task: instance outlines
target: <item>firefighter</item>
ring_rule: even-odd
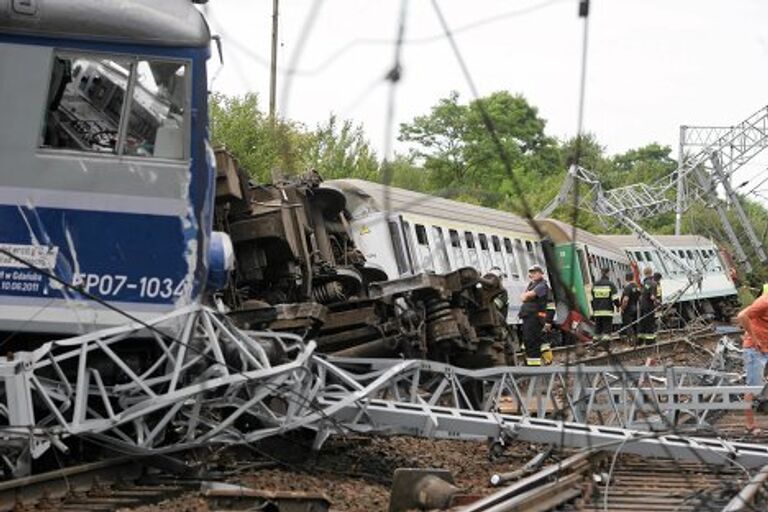
[[[653,274],[653,278],[656,283],[656,288],[657,306],[659,306],[656,311],[657,324],[661,322],[661,317],[662,311],[661,313],[662,297],[662,287],[661,282],[662,276],[660,272],[656,272]]]
[[[508,315],[509,304],[508,293],[504,285],[504,279],[506,278],[506,274],[498,267],[494,265],[483,278],[494,283],[498,287],[499,291],[493,298],[493,303],[498,312],[503,319],[505,323]]]
[[[550,365],[553,361],[553,355],[552,348],[555,338],[557,335],[557,327],[554,321],[556,313],[556,304],[552,289],[550,288],[547,299],[546,309],[546,313],[543,330],[543,341],[541,345],[541,353],[542,363],[545,365]]]
[[[644,276],[640,290],[641,294],[639,302],[640,310],[640,317],[638,325],[638,337],[639,343],[649,345],[656,343],[656,325],[655,310],[658,304],[657,286],[653,276],[653,272],[650,267],[646,267],[643,272]]]
[[[641,293],[639,286],[635,281],[634,272],[627,272],[625,276],[626,284],[623,288],[620,307],[622,315],[622,331],[625,338],[635,346],[637,343],[637,325],[639,300]]]
[[[538,265],[534,265],[529,268],[528,273],[530,281],[526,289],[520,296],[522,304],[519,315],[522,321],[522,336],[525,347],[526,366],[542,366],[542,356],[541,352],[547,315],[546,310],[549,293],[549,286],[545,279],[542,267]]]
[[[613,328],[613,318],[615,311],[615,307],[619,306],[619,299],[618,292],[616,287],[609,277],[610,269],[606,267],[601,269],[601,278],[593,284],[592,291],[592,301],[593,317],[595,325],[595,335],[594,340],[598,343],[603,344],[606,348],[611,336]]]
[[[507,276],[499,267],[494,266],[480,280],[478,285],[486,290],[486,292],[491,294],[491,303],[496,312],[494,324],[498,326],[496,332],[498,337],[496,339],[499,343],[499,348],[498,352],[494,352],[494,364],[502,365],[505,364],[516,364],[516,352],[512,336],[507,321],[509,306],[508,293],[504,285],[504,280]]]

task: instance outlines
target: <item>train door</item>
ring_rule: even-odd
[[[466,230],[464,233],[465,250],[466,250],[468,264],[472,267],[479,270],[480,269],[480,265],[474,234]]]
[[[416,259],[418,266],[421,271],[434,271],[434,262],[427,232],[425,226],[421,224],[415,224],[414,229],[416,236],[416,244],[415,249],[416,255]]]
[[[498,267],[500,269],[509,276],[504,260],[502,251],[501,242],[498,236],[492,234],[491,239],[491,245],[492,253],[491,251],[492,266]]]
[[[525,243],[526,255],[529,267],[539,263],[535,253],[533,244],[530,240],[526,240]]]
[[[480,270],[481,274],[487,272],[493,266],[491,253],[490,251],[489,242],[486,234],[480,233],[478,237],[480,248],[480,267],[477,269]]]
[[[452,268],[458,269],[466,266],[467,265],[462,248],[460,234],[454,229],[449,229],[450,249],[450,257]]]
[[[527,270],[531,264],[527,261],[523,247],[523,245],[520,239],[514,239],[514,250],[516,259],[520,266],[522,275],[527,276]]]
[[[512,241],[506,237],[503,239],[504,245],[504,251],[505,255],[504,259],[506,263],[507,272],[509,277],[515,280],[521,280],[521,276],[524,269],[519,268],[519,262],[515,256]]]
[[[446,243],[442,228],[438,226],[432,226],[431,232],[432,242],[432,249],[434,266],[437,273],[448,273],[451,269]]]

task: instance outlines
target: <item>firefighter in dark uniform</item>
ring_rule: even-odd
[[[633,272],[627,272],[625,276],[626,284],[623,288],[620,307],[622,315],[622,331],[624,338],[634,345],[637,344],[637,326],[639,302],[641,293],[640,288],[635,281],[635,277]]]
[[[638,325],[638,335],[639,343],[649,345],[656,343],[656,324],[655,311],[658,299],[656,282],[652,277],[653,271],[649,266],[644,269],[644,277],[641,288],[641,294],[639,302],[640,310],[640,319]]]
[[[556,304],[551,287],[547,296],[546,313],[543,330],[543,341],[541,345],[541,354],[542,364],[549,365],[553,363],[553,356],[552,347],[558,334],[557,327],[554,321],[556,313]]]
[[[516,364],[516,349],[514,345],[513,338],[508,326],[507,320],[509,308],[508,292],[504,285],[504,281],[506,274],[498,267],[494,266],[489,271],[482,279],[481,282],[495,291],[495,293],[492,297],[492,304],[498,315],[498,322],[504,326],[503,337],[503,341],[505,360],[505,364]]]
[[[656,284],[656,288],[657,306],[662,306],[662,287],[661,283],[662,275],[658,272],[653,273],[653,278]],[[657,326],[661,322],[662,308],[657,307],[655,316],[657,320]]]
[[[613,329],[613,317],[615,312],[614,308],[619,306],[619,298],[617,289],[614,283],[612,283],[609,276],[610,268],[601,268],[601,278],[593,284],[592,291],[592,301],[593,317],[595,325],[595,342],[606,345],[610,339]]]
[[[547,315],[546,308],[550,289],[544,277],[544,273],[542,267],[538,265],[532,265],[528,272],[530,281],[526,289],[521,295],[522,304],[519,315],[522,321],[522,337],[525,346],[526,366],[542,366],[542,344],[544,340],[544,329]]]

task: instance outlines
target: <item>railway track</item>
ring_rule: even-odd
[[[752,475],[734,466],[713,466],[702,463],[652,459],[629,455],[620,455],[614,458],[605,454],[582,452],[550,465],[464,508],[455,509],[462,512],[479,512],[523,510],[570,512],[669,512],[743,510],[765,510],[766,498],[760,491],[764,484],[765,470]]]
[[[172,510],[221,510],[263,510],[305,512],[326,512],[330,505],[329,499],[320,492],[298,492],[264,491],[227,483],[197,478],[182,478],[177,475],[158,470],[135,458],[126,457],[79,465],[32,476],[0,482],[0,512],[17,511],[40,511],[99,512],[128,511],[158,504],[158,509],[163,510],[169,503]]]
[[[634,346],[622,340],[612,340],[608,350],[602,350],[597,344],[583,345],[573,345],[553,348],[554,362],[561,364],[571,364],[600,365],[615,362],[643,361],[649,357],[657,359],[673,356],[679,353],[690,356],[691,361],[682,361],[689,366],[698,366],[702,364],[708,364],[712,356],[711,349],[722,335],[713,331],[711,325],[693,330],[679,329],[661,331],[658,344],[643,346]]]

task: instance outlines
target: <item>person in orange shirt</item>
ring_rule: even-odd
[[[765,385],[764,372],[765,366],[768,361],[768,294],[764,293],[748,307],[741,311],[738,315],[737,320],[744,330],[743,343],[743,355],[747,386],[761,386]],[[746,409],[746,427],[754,433],[757,431],[754,418],[754,412],[750,409]],[[753,395],[749,392],[744,398],[748,401],[753,401]]]

